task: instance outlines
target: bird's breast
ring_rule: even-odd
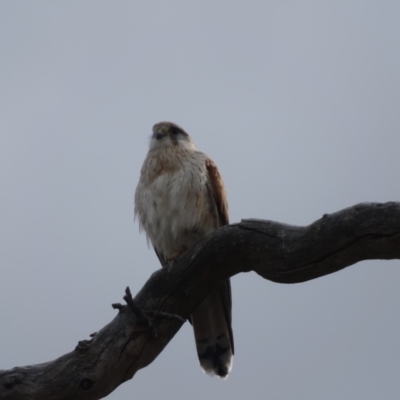
[[[204,235],[203,226],[207,219],[209,209],[207,187],[207,171],[202,155],[189,154],[171,159],[165,153],[146,161],[148,161],[147,165],[142,172],[140,195],[136,200],[140,221],[154,247],[163,252],[167,256],[179,251],[179,247],[183,245],[188,246],[187,240],[193,232],[199,232],[200,236]]]

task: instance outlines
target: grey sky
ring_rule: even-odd
[[[1,271],[0,298],[2,323],[0,330],[1,369],[47,361],[73,349],[77,342],[103,326],[116,315],[109,304],[120,301],[127,284],[135,294],[159,264],[133,219],[133,195],[153,124],[164,119],[175,121],[191,134],[198,146],[218,163],[227,185],[232,222],[251,217],[270,219],[293,224],[308,224],[326,214],[363,201],[400,200],[400,2],[381,1],[208,1],[89,1],[50,2],[38,1],[0,2],[0,210]],[[249,273],[233,278],[233,323],[236,353],[232,372],[227,381],[206,377],[199,368],[191,328],[185,325],[155,362],[109,396],[111,400],[164,398],[171,399],[269,399],[280,400],[397,399],[400,364],[399,325],[400,261],[384,262],[364,262],[336,274],[294,286],[273,284]]]

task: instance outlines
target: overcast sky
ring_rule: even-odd
[[[244,218],[262,218],[304,226],[324,215],[363,201],[400,201],[400,3],[396,1],[145,1],[20,1],[0,1],[0,236],[1,246],[0,315],[0,369],[49,361],[73,349],[77,343],[105,325],[117,314],[110,304],[121,301],[127,284],[135,294],[160,264],[133,220],[133,197],[153,124],[162,120],[173,120],[190,133],[199,148],[216,161],[227,185],[232,223]],[[233,370],[226,382],[204,375],[198,364],[191,327],[186,323],[157,360],[107,397],[111,400],[166,398],[170,399],[377,400],[399,399],[400,343],[400,261],[365,261],[329,276],[297,285],[281,285],[264,280],[253,273],[235,276],[232,281],[235,351]]]

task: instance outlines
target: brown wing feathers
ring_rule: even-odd
[[[202,367],[207,373],[216,374],[222,378],[226,377],[231,369],[234,350],[233,334],[231,324],[231,293],[230,280],[228,279],[212,290],[199,307],[195,311],[192,316],[193,325],[198,355]],[[220,227],[229,223],[227,197],[223,182],[216,165],[212,160],[206,159],[206,166],[208,173],[209,183],[208,187],[210,198],[210,210],[218,220],[218,226]]]

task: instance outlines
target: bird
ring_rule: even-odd
[[[205,154],[197,149],[190,135],[174,122],[159,122],[154,125],[148,152],[141,169],[139,181],[136,188],[134,214],[139,223],[140,230],[145,232],[162,266],[166,266],[206,236],[229,223],[227,196],[225,186],[216,164]],[[205,373],[223,378],[227,377],[232,367],[234,348],[232,325],[232,301],[230,280],[226,279],[209,293],[191,315],[189,320],[193,327],[197,353],[201,367]]]

